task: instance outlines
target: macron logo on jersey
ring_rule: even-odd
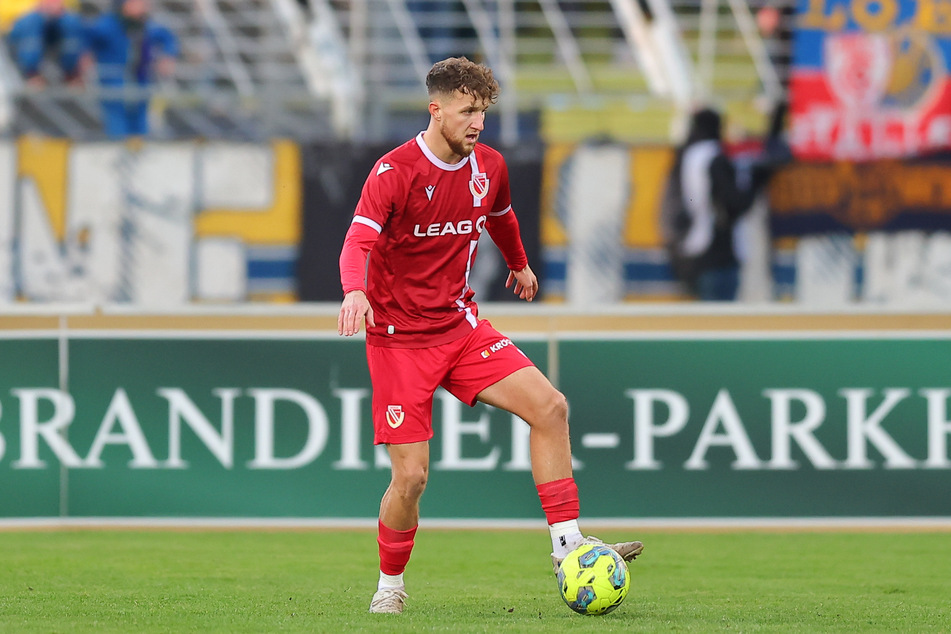
[[[387,171],[394,169],[394,167],[388,163],[384,162],[382,163],[381,163],[378,169],[376,175],[380,175]]]
[[[434,185],[427,185],[425,188],[426,194],[428,198],[431,202],[435,187]]]

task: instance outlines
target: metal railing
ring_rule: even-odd
[[[393,131],[402,117],[425,101],[423,79],[433,61],[453,54],[490,62],[504,87],[499,106],[502,142],[513,143],[519,138],[519,113],[558,106],[659,102],[682,108],[694,101],[711,97],[724,101],[764,94],[774,101],[782,91],[769,46],[758,35],[747,0],[588,0],[584,2],[529,0],[311,0],[306,11],[294,0],[153,0],[156,18],[177,32],[183,51],[172,80],[155,88],[155,101],[165,113],[163,135],[255,138],[275,133],[307,138],[332,136],[371,140],[403,135]],[[104,97],[92,83],[79,93],[63,90],[27,92],[0,55],[0,130],[5,117],[10,130],[34,129],[83,138],[99,135],[97,100]],[[88,14],[108,9],[109,0],[85,0],[82,4]]]
[[[316,99],[308,92],[259,93],[243,96],[231,91],[216,89],[198,93],[167,84],[153,87],[132,86],[116,89],[108,89],[92,86],[82,89],[63,87],[51,87],[40,90],[24,89],[12,92],[9,97],[10,116],[5,127],[0,124],[0,134],[18,135],[35,133],[79,140],[93,140],[105,138],[100,103],[104,100],[134,102],[148,99],[150,106],[150,137],[165,140],[196,138],[260,141],[277,137],[310,140],[333,138],[330,107],[326,101]]]
[[[517,128],[511,120],[521,111],[557,106],[653,101],[684,109],[700,100],[752,99],[762,94],[774,102],[781,94],[781,86],[767,47],[756,28],[748,0],[617,0],[574,2],[547,0],[468,0],[433,2],[406,0],[343,0],[333,3],[353,63],[373,100],[366,107],[389,114],[416,107],[425,100],[421,82],[431,62],[452,55],[463,55],[492,64],[503,85],[501,101],[503,138],[517,136]],[[369,136],[379,136],[384,130],[368,130]],[[370,116],[370,125],[382,119]]]

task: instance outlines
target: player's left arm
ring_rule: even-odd
[[[493,241],[498,247],[504,258],[509,269],[509,274],[505,284],[506,288],[512,287],[514,282],[514,293],[526,301],[532,301],[538,290],[538,280],[529,265],[520,236],[518,220],[512,208],[508,206],[504,211],[490,213],[486,227]]]
[[[528,261],[520,235],[518,220],[512,207],[507,166],[502,159],[498,176],[498,193],[487,219],[486,228],[493,241],[501,252],[510,271],[505,284],[506,288],[514,287],[514,293],[526,301],[532,301],[538,291],[538,280],[529,266]]]

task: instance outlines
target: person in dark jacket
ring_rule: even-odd
[[[679,207],[671,216],[666,234],[675,272],[691,294],[702,300],[729,301],[735,300],[739,284],[739,265],[734,248],[734,228],[738,219],[749,210],[760,188],[766,182],[765,174],[755,169],[749,187],[743,188],[738,185],[735,166],[724,151],[721,136],[722,119],[719,113],[711,108],[703,108],[693,114],[687,140],[677,151],[669,182],[670,198],[676,199]]]
[[[118,139],[134,136],[145,136],[148,132],[148,115],[149,93],[157,78],[170,76],[174,70],[174,60],[178,53],[177,40],[171,31],[150,18],[150,0],[116,0],[112,11],[102,15],[89,26],[87,32],[88,45],[95,58],[100,85],[105,93],[101,103],[104,129],[108,137]]]
[[[9,40],[16,63],[27,84],[35,88],[44,88],[48,82],[44,72],[44,60],[50,58],[61,74],[61,79],[70,84],[78,84],[81,78],[80,63],[84,49],[83,28],[79,16],[65,8],[63,0],[39,0],[33,10],[26,13],[15,21],[9,35]]]

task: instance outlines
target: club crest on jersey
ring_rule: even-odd
[[[469,183],[469,188],[473,198],[473,206],[481,206],[481,201],[488,194],[490,182],[485,172],[473,173]]]
[[[399,427],[404,422],[405,416],[401,405],[388,405],[386,412],[386,419],[389,426],[394,429]]]

